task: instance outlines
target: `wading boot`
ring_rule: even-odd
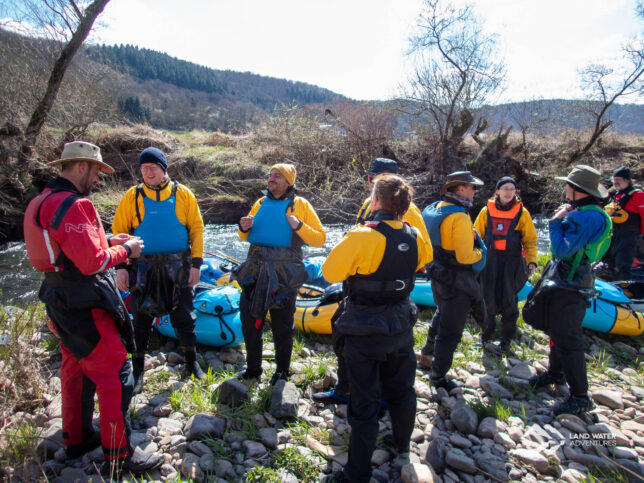
[[[528,379],[528,381],[532,389],[549,386],[553,384],[558,385],[563,385],[566,381],[564,375],[558,376],[554,376],[549,372],[545,372],[538,375],[533,376]]]
[[[554,417],[561,414],[567,414],[578,415],[593,409],[594,405],[588,396],[584,396],[580,397],[570,396],[566,401],[556,406],[553,410]]]
[[[425,344],[422,348],[421,351],[421,355],[426,356],[433,356],[435,345],[435,339],[432,337],[428,336]]]
[[[199,364],[196,360],[196,353],[193,349],[193,351],[185,351],[185,365],[182,374],[183,377],[188,378],[193,375],[197,379],[201,379],[206,376]]]

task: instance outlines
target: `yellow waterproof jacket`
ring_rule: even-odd
[[[411,201],[408,211],[402,216],[402,221],[407,222],[418,230],[422,238],[429,242],[429,236],[421,213],[418,207]],[[372,214],[371,209],[371,199],[369,196],[363,203],[357,215],[357,221],[359,224],[361,219],[365,220],[369,220]]]
[[[425,242],[427,246],[427,255],[424,264],[430,263],[433,259],[433,252],[428,232],[420,210],[412,201],[407,211],[403,216],[401,221],[406,222],[411,226],[416,228],[420,236]],[[371,199],[369,196],[363,203],[357,215],[357,222],[361,224],[361,220],[366,220],[370,219],[372,214],[371,209]]]
[[[355,225],[331,251],[322,267],[322,273],[325,279],[331,283],[341,282],[354,274],[368,275],[376,272],[381,263],[386,247],[386,237],[374,229],[361,225]],[[423,240],[417,231],[418,261],[417,270],[425,266],[427,258],[431,259],[431,246]],[[403,222],[396,220],[386,220],[380,223],[386,223],[394,229],[402,229]]]
[[[293,215],[302,221],[302,226],[295,232],[305,244],[316,247],[322,247],[326,240],[326,232],[315,211],[310,203],[305,199],[298,196],[294,196],[293,211],[289,208],[286,213],[288,215]],[[265,197],[262,197],[253,204],[248,216],[254,216],[258,211]],[[243,241],[247,241],[250,231],[245,232],[238,228],[239,238]]]
[[[179,183],[176,193],[176,205],[175,210],[178,220],[187,228],[192,258],[203,258],[204,244],[203,237],[204,225],[197,201],[190,189]],[[125,194],[120,202],[114,217],[112,228],[112,233],[133,233],[139,223],[136,214],[136,208],[135,203],[137,186],[132,186]],[[170,197],[172,189],[172,180],[162,190],[153,190],[142,184],[146,196],[155,201],[164,201]],[[143,197],[139,196],[137,200],[141,219],[143,220],[145,213]],[[163,236],[163,227],[159,227],[159,236]]]
[[[521,233],[521,239],[527,264],[533,263],[536,265],[538,260],[537,245],[538,236],[531,215],[524,206],[515,230]],[[488,211],[487,206],[484,206],[478,215],[474,223],[475,228],[484,240],[485,239],[488,217]]]
[[[474,226],[468,213],[462,212],[457,212],[449,215],[443,220],[440,226],[441,241],[443,250],[453,251],[457,262],[466,265],[471,265],[479,261],[482,257],[482,253],[480,249],[474,247],[474,241],[475,237],[474,230]],[[453,204],[442,200],[436,207],[441,207]]]

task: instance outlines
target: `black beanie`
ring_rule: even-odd
[[[498,189],[505,184],[509,183],[513,184],[515,188],[517,188],[517,184],[515,180],[512,177],[508,176],[504,176],[497,181],[495,188],[495,190],[499,190]]]
[[[167,161],[165,156],[162,151],[157,148],[153,147],[148,147],[142,151],[139,157],[139,161],[140,165],[148,163],[156,164],[162,168],[165,173],[167,170]]]
[[[618,168],[613,172],[613,177],[620,177],[630,181],[632,179],[632,175],[631,170],[627,167],[623,166]]]

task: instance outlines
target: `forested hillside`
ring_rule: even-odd
[[[221,129],[224,122],[219,111],[208,109],[214,106],[226,109],[228,117],[238,121],[237,126],[229,125],[229,130],[239,128],[257,116],[258,112],[271,113],[277,105],[306,105],[316,103],[326,104],[346,98],[325,89],[304,83],[262,76],[248,72],[243,73],[226,70],[217,70],[175,58],[163,53],[130,45],[106,46],[87,46],[84,53],[91,59],[138,80],[140,84],[138,88],[131,83],[120,100],[120,105],[125,114],[137,121],[147,121],[160,127],[175,128],[180,127],[191,128],[195,127]],[[172,107],[185,106],[197,111],[197,115],[182,120],[174,116],[153,115],[155,109],[169,110],[168,95],[155,96],[155,91],[166,90],[172,91],[174,87],[191,91],[183,103],[179,99],[185,96],[175,95],[176,104]],[[169,88],[151,83],[158,80],[173,87]],[[209,111],[206,116],[198,115],[199,111]],[[164,105],[160,105],[159,98],[166,98]],[[176,122],[188,125],[171,125]]]

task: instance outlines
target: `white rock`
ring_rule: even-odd
[[[404,466],[401,470],[401,478],[404,483],[433,483],[435,480],[433,471],[429,466],[419,463],[411,463]]]
[[[510,451],[510,454],[515,457],[520,461],[533,467],[541,474],[547,473],[550,469],[550,462],[542,454],[535,450],[525,449],[520,448]]]
[[[624,403],[620,392],[603,389],[599,389],[591,392],[591,396],[595,402],[609,407],[613,409],[624,409]]]

